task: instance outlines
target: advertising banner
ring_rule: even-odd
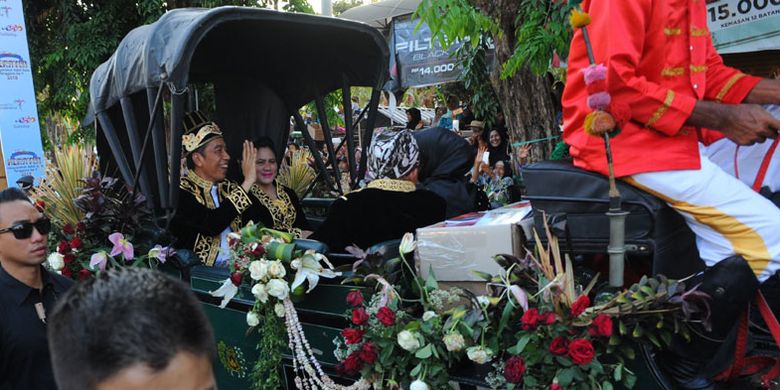
[[[394,19],[393,24],[393,35],[390,41],[395,64],[391,59],[391,77],[400,79],[400,84],[402,88],[418,87],[439,84],[447,82],[456,81],[462,72],[462,68],[459,64],[454,54],[463,43],[456,42],[446,49],[442,48],[438,39],[432,39],[432,33],[428,24],[424,23],[417,28],[419,20],[401,19]],[[494,50],[489,50],[487,59],[490,64],[494,57]]]
[[[716,49],[722,54],[748,52],[767,50],[780,50],[780,0],[707,0],[707,7],[708,23]]]
[[[0,142],[2,143],[3,161],[9,186],[13,185],[22,176],[31,175],[38,179],[43,178],[45,165],[32,74],[21,0],[0,0]]]

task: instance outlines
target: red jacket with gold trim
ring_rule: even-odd
[[[697,100],[708,100],[733,104],[741,102],[760,80],[725,66],[719,54],[715,51],[707,25],[705,0],[584,0],[581,7],[593,17],[588,29],[597,62],[608,66],[607,88],[614,101],[630,107],[630,121],[624,125],[621,134],[611,140],[615,171],[618,177],[646,172],[700,168],[698,145],[699,129],[683,125],[692,113]],[[587,135],[583,128],[584,117],[591,111],[587,105],[587,92],[581,70],[589,65],[582,32],[579,28],[574,35],[570,50],[566,88],[563,95],[564,139],[571,147],[570,151],[576,166],[604,174],[608,172],[603,139]]]

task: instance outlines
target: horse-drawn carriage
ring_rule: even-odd
[[[345,20],[240,7],[223,7],[214,9],[178,9],[167,13],[155,23],[135,28],[122,41],[113,56],[95,71],[90,87],[92,116],[97,126],[97,144],[102,172],[116,172],[133,189],[144,193],[159,226],[166,231],[176,211],[182,166],[181,155],[182,121],[186,112],[200,109],[210,112],[223,130],[229,153],[239,157],[242,141],[268,135],[277,145],[286,145],[292,122],[313,152],[318,149],[298,110],[313,101],[321,124],[329,158],[324,162],[319,153],[312,153],[321,179],[329,189],[340,191],[341,180],[328,119],[325,95],[340,88],[350,180],[354,186],[363,176],[366,168],[366,152],[356,161],[356,126],[353,120],[350,90],[353,85],[372,88],[371,100],[361,114],[368,118],[361,138],[368,144],[372,137],[380,91],[387,77],[388,47],[381,33],[369,26]],[[550,222],[560,234],[564,249],[572,253],[605,253],[608,238],[606,181],[597,175],[585,173],[564,164],[542,163],[526,171],[527,194],[537,208],[559,218]],[[197,257],[181,254],[173,272],[189,283],[200,298],[215,329],[220,360],[215,366],[221,388],[248,388],[251,378],[251,366],[258,357],[255,349],[257,334],[246,334],[245,315],[255,302],[250,292],[242,290],[226,309],[218,309],[218,299],[210,295],[228,275],[227,270],[197,265]],[[682,278],[702,268],[695,260],[681,267],[678,258],[698,259],[693,237],[680,216],[656,198],[627,186],[621,188],[627,211],[627,240],[630,257],[645,259],[646,271]],[[303,326],[323,368],[336,378],[333,340],[344,326],[344,295],[355,286],[343,286],[337,282],[321,283],[316,294],[297,304]],[[633,367],[641,377],[637,388],[670,388],[654,365],[651,350]],[[481,383],[480,379],[467,374],[452,376],[466,387]],[[298,245],[328,250],[316,242],[298,241]],[[327,207],[327,199],[307,202]],[[346,262],[350,255],[333,254]]]

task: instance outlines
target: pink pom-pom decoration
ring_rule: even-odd
[[[599,64],[597,65],[592,65],[582,70],[586,85],[590,85],[593,82],[606,79],[607,69],[603,64]]]
[[[588,106],[593,110],[606,110],[611,103],[611,96],[606,92],[599,92],[589,96],[587,102]]]

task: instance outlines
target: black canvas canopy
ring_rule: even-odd
[[[377,30],[362,23],[333,18],[245,7],[221,7],[210,9],[191,8],[171,10],[154,23],[133,29],[120,43],[115,53],[94,71],[90,85],[90,114],[87,123],[97,118],[99,150],[102,168],[117,170],[128,184],[136,182],[158,210],[175,209],[180,174],[181,122],[186,111],[194,109],[198,97],[192,87],[194,83],[213,84],[216,112],[210,113],[223,130],[230,154],[239,157],[241,141],[264,135],[271,137],[280,150],[287,138],[291,116],[302,106],[312,101],[322,102],[322,96],[334,90],[351,86],[381,87],[387,75],[388,51],[384,38]],[[149,138],[146,132],[152,113],[156,116]],[[141,170],[137,169],[143,159],[147,161]]]

